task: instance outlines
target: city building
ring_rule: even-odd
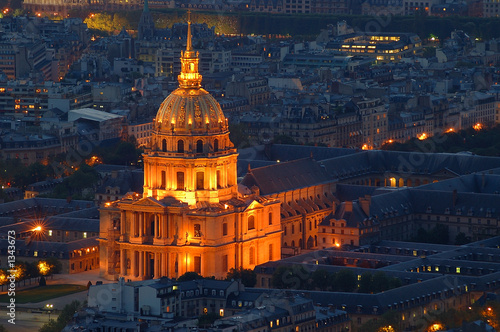
[[[101,275],[112,280],[121,277],[133,280],[157,278],[161,276],[176,277],[193,270],[205,276],[225,277],[230,268],[252,268],[257,264],[281,257],[281,231],[278,200],[270,198],[262,199],[258,192],[239,193],[237,181],[237,152],[230,140],[227,121],[219,105],[207,91],[201,88],[201,76],[198,70],[199,59],[191,44],[191,23],[189,19],[187,46],[181,57],[182,70],[178,77],[179,87],[163,101],[155,119],[150,146],[144,154],[144,194],[130,194],[121,200],[107,203],[101,210],[100,247]]]
[[[4,235],[9,230],[14,230],[16,239],[15,248],[16,261],[36,262],[51,257],[58,259],[62,266],[62,273],[77,273],[97,268],[99,267],[99,247],[97,239],[99,232],[99,216],[97,208],[89,201],[42,198],[37,197],[6,203],[0,205],[0,214],[3,224],[1,228]],[[5,235],[0,241],[2,245],[0,252],[0,268],[9,269],[7,257],[11,254],[7,251],[9,241]]]
[[[370,33],[353,33],[335,36],[331,41],[326,44],[326,49],[331,50],[343,55],[362,55],[374,58],[380,63],[395,62],[401,61],[404,57],[420,56],[422,52],[422,42],[418,35],[409,33]]]

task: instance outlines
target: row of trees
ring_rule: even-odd
[[[281,289],[297,289],[346,292],[377,293],[402,286],[401,279],[394,277],[389,277],[385,272],[379,271],[374,273],[366,272],[359,277],[353,272],[347,269],[343,269],[332,274],[324,269],[317,269],[313,271],[308,271],[307,267],[300,265],[292,266],[281,266],[277,268],[273,274],[271,281],[273,287]]]
[[[22,280],[55,274],[60,273],[62,269],[62,265],[60,261],[53,257],[48,257],[48,258],[30,262],[26,262],[20,261],[16,262],[15,267],[11,270],[15,270],[16,281],[20,281]],[[4,269],[0,269],[0,286],[9,282],[7,278],[10,274]]]
[[[436,36],[441,40],[448,38],[453,30],[458,29],[477,37],[490,39],[500,37],[500,31],[494,28],[500,23],[500,19],[496,18],[452,17],[443,18],[418,14],[411,17],[405,16],[395,16],[385,17],[381,15],[377,20],[371,16],[347,15],[298,14],[294,15],[245,12],[202,12],[198,11],[192,14],[194,21],[207,23],[208,27],[215,26],[216,33],[229,34],[263,34],[301,36],[311,38],[315,38],[321,29],[325,29],[327,25],[344,20],[359,31],[374,32],[384,31],[389,32],[415,32],[423,39],[431,35]],[[128,29],[136,29],[139,23],[140,11],[122,11],[111,13],[100,13],[89,15],[89,13],[71,13],[78,17],[87,14],[83,17],[90,28],[111,33],[119,31],[124,27]],[[156,27],[161,28],[170,27],[175,23],[186,22],[186,11],[178,9],[163,9],[152,12]]]
[[[491,156],[500,156],[500,125],[495,127],[478,131],[471,128],[457,132],[452,132],[428,138],[425,140],[421,141],[416,138],[410,140],[404,143],[388,143],[383,145],[381,149],[385,150],[415,152],[436,152],[455,153],[464,151],[468,151],[478,155]]]
[[[240,268],[237,269],[231,268],[226,277],[226,281],[238,280],[239,279],[245,287],[254,287],[257,281],[256,274],[253,270],[249,269]],[[182,282],[195,280],[202,279],[215,279],[215,277],[204,277],[196,272],[187,272],[177,278],[177,282]]]

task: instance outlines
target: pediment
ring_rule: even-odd
[[[132,205],[146,207],[159,207],[163,208],[166,206],[157,200],[151,197],[145,197],[133,203],[132,204]]]
[[[245,209],[245,211],[251,210],[260,209],[264,207],[262,204],[255,200],[253,200]]]

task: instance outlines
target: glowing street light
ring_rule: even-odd
[[[45,310],[49,311],[48,312],[49,317],[49,321],[50,321],[50,317],[51,311],[53,308],[53,304],[48,304],[48,302],[45,306]]]

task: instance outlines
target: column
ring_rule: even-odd
[[[122,236],[125,235],[125,229],[126,219],[126,215],[125,211],[121,211],[120,228],[120,233]]]
[[[159,258],[160,254],[156,252],[154,254],[154,279],[158,279],[160,274],[159,272],[160,266],[160,262]]]
[[[154,228],[155,226],[154,235],[155,238],[159,238],[160,236],[160,226],[159,221],[158,214],[154,214]]]
[[[161,227],[161,236],[162,238],[166,238],[168,237],[168,233],[167,228],[168,230],[168,225],[166,222],[166,217],[164,214],[160,214],[159,216]]]
[[[122,276],[126,275],[126,264],[125,253],[125,249],[121,249],[120,252],[120,275]]]
[[[136,277],[137,275],[137,256],[136,258],[137,252],[134,250],[132,250],[131,268],[131,273],[132,277]]]
[[[141,280],[143,279],[144,273],[144,253],[143,251],[139,251],[138,253],[139,257],[139,265],[138,267],[139,271],[138,275]]]
[[[132,223],[131,232],[131,236],[136,237],[137,235],[137,213],[135,212],[133,212],[132,219]]]
[[[138,236],[142,237],[144,234],[144,213],[142,212],[138,212],[139,216],[139,232]]]

